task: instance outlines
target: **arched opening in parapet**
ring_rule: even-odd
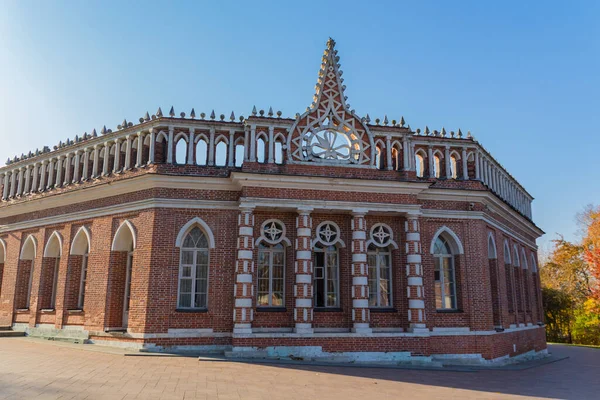
[[[200,136],[196,145],[196,164],[202,166],[203,166],[207,165],[208,155],[208,144],[206,140],[203,136]]]
[[[175,150],[175,163],[178,164],[183,165],[187,163],[188,145],[187,140],[186,142],[185,138],[182,137],[177,140]]]
[[[415,155],[415,161],[416,175],[421,178],[425,176],[425,155],[423,151],[422,150],[418,150]]]
[[[260,134],[257,139],[256,142],[256,161],[260,163],[265,163],[266,161],[266,139],[264,136],[264,134]]]
[[[235,152],[234,156],[235,164],[234,162],[235,167],[241,167],[243,164],[245,157],[245,151],[244,138],[238,138],[238,139],[235,143]]]
[[[220,137],[216,139],[215,156],[215,166],[226,166],[228,161],[228,145],[226,137]]]

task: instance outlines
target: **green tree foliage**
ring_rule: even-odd
[[[562,290],[545,287],[542,290],[543,306],[545,311],[547,340],[553,342],[563,342],[572,343],[571,328],[573,317],[572,309],[573,307],[573,302],[570,296]]]

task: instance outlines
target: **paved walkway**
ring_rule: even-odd
[[[559,356],[568,356],[568,359],[530,369],[517,371],[497,371],[457,372],[364,368],[248,364],[232,362],[199,361],[193,357],[149,356],[125,356],[126,351],[106,349],[90,345],[68,345],[25,338],[0,338],[0,399],[133,399],[272,399],[424,399],[482,399],[537,398],[600,399],[600,350],[556,345],[550,346],[550,351]]]

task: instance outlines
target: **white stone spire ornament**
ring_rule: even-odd
[[[193,107],[190,113],[190,117],[191,119],[195,119],[196,116],[194,108]]]
[[[257,111],[256,106],[253,106],[252,113],[253,116],[256,116],[257,115]]]
[[[172,106],[169,112],[169,115],[172,119],[175,116],[174,107]]]
[[[424,134],[425,132],[425,136],[429,136],[430,135],[430,131],[427,125],[425,128]]]
[[[230,117],[230,119],[232,122],[235,121],[235,115],[233,111],[232,110]]]
[[[94,138],[97,137],[97,134],[95,129],[93,129],[91,136],[92,137]]]
[[[273,117],[274,114],[273,111],[272,107],[270,106],[268,111],[268,115],[269,117]]]
[[[368,127],[351,111],[344,92],[345,87],[342,83],[340,66],[334,39],[329,38],[325,49],[312,103],[303,114],[298,117],[290,129],[290,135],[288,141],[288,158],[290,162],[316,162],[339,165],[348,164],[355,164],[367,166],[374,166],[374,143]],[[371,120],[367,116],[366,121]]]
[[[159,107],[157,111],[156,116],[159,118],[163,117],[163,114],[161,108]]]
[[[214,110],[215,109],[213,109],[210,115],[210,119],[213,120],[217,117],[216,116]]]
[[[146,112],[144,116],[144,121],[146,122],[150,120],[150,117],[148,112]]]
[[[383,120],[384,125],[385,125],[387,126],[389,122],[388,123],[388,118],[386,114],[384,117],[384,122]]]
[[[404,127],[405,123],[405,121],[402,115],[400,122],[400,126],[403,127]]]
[[[446,137],[446,132],[444,127],[442,127],[441,134],[442,137]]]
[[[460,128],[458,130],[458,135],[457,133],[458,138],[462,138],[463,136],[463,135]]]
[[[371,121],[369,114],[367,112],[365,119],[366,123],[370,123]]]

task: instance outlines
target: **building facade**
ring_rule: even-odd
[[[324,54],[312,105],[292,119],[254,108],[249,117],[184,114],[147,114],[136,123],[124,121],[115,131],[104,129],[8,161],[0,170],[0,325],[48,336],[82,337],[94,343],[133,346],[159,350],[178,349],[224,350],[247,355],[260,350],[270,355],[325,356],[335,353],[355,359],[468,358],[487,361],[546,351],[535,239],[544,233],[532,222],[531,196],[473,137],[457,132],[413,130],[404,121],[370,120],[368,115],[361,117],[348,105],[335,43],[330,39]]]

